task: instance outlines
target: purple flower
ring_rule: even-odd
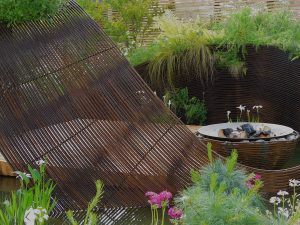
[[[168,214],[172,219],[176,219],[178,220],[182,218],[183,214],[182,210],[179,209],[175,207],[171,207],[173,208],[169,208],[168,213]]]
[[[172,193],[167,191],[163,191],[159,193],[159,198],[160,196],[161,201],[169,201],[172,197]]]
[[[159,195],[155,194],[157,195],[150,196],[149,200],[147,201],[149,202],[151,206],[155,206],[159,208],[161,208],[161,203],[162,201]]]
[[[258,174],[255,174],[254,180],[257,181],[261,180],[262,179],[262,175]]]

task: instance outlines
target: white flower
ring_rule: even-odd
[[[29,209],[25,211],[24,220],[25,225],[35,225],[35,221],[37,216],[34,209],[31,206]]]
[[[170,108],[171,104],[171,100],[168,101],[168,105]]]
[[[239,105],[241,106],[237,107],[241,112],[245,110],[246,106]]]
[[[231,113],[231,111],[227,111],[227,116],[228,118]]]
[[[294,187],[300,186],[300,181],[295,179],[290,179],[289,182],[289,186]]]
[[[23,180],[22,174],[23,175],[27,177],[27,178],[31,178],[31,174],[26,173],[24,172],[16,171],[13,173],[17,174],[17,178],[16,176],[17,179],[22,179]]]
[[[284,191],[280,190],[277,194],[277,195],[282,196],[283,196],[290,194],[286,191]]]
[[[247,110],[247,113],[250,113],[250,110]]]
[[[284,208],[278,207],[278,214],[285,216],[287,219],[289,216],[289,210],[286,208]]]
[[[272,205],[273,204],[275,203],[276,205],[280,203],[281,201],[282,200],[278,197],[271,197],[269,201]]]
[[[44,163],[45,165],[45,161],[41,159],[37,161],[36,160],[36,164],[39,166],[43,165]]]
[[[49,216],[47,214],[47,210],[41,207],[34,209],[31,207],[25,212],[24,221],[25,225],[34,225],[36,220],[38,220],[41,224],[44,220],[48,220]]]
[[[258,106],[252,106],[254,107],[252,108],[257,110],[263,108],[263,106],[261,105],[256,105]]]
[[[10,202],[6,199],[3,203],[3,205],[8,206],[10,205]]]

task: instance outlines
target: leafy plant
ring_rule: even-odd
[[[37,224],[44,224],[49,217],[49,213],[52,211],[56,204],[56,202],[51,196],[54,190],[55,186],[52,180],[45,180],[45,171],[46,165],[43,160],[38,161],[39,166],[39,170],[35,169],[28,165],[28,169],[30,173],[18,172],[17,173],[21,181],[21,185],[20,189],[16,192],[12,192],[10,198],[4,201],[2,210],[0,210],[0,223],[7,225],[12,224],[19,225],[36,223]]]
[[[51,16],[57,13],[67,1],[65,0],[50,0],[52,1],[46,0],[0,0],[0,21],[8,24],[17,23],[28,21],[46,19]]]
[[[205,121],[206,120],[207,110],[205,104],[197,98],[195,97],[190,98],[188,93],[188,89],[186,88],[182,88],[184,89],[179,89],[172,92],[167,92],[165,101],[169,100],[171,104],[170,106],[174,113],[186,123],[189,124],[198,124],[202,125]]]
[[[96,183],[96,193],[94,197],[88,205],[86,215],[83,221],[83,223],[78,222],[74,217],[74,215],[72,211],[71,210],[66,213],[69,221],[72,225],[80,225],[78,224],[87,225],[94,225],[98,224],[97,217],[97,213],[96,215],[93,211],[97,206],[103,195],[103,191],[104,185],[100,180],[97,180]]]
[[[157,0],[105,0],[101,1],[87,0],[78,0],[78,3],[98,22],[103,26],[111,38],[119,44],[122,50],[126,53],[132,48],[143,45],[145,39],[145,35],[149,34],[149,29],[152,25],[154,16],[161,14],[163,11],[162,7],[159,6]]]

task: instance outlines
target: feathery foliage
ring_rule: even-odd
[[[254,10],[248,7],[244,7],[226,17],[221,21],[215,21],[211,23],[204,23],[197,19],[188,21],[176,18],[173,14],[169,12],[156,20],[157,27],[161,30],[161,34],[153,44],[159,47],[152,47],[148,49],[143,49],[145,56],[138,61],[139,55],[133,51],[130,55],[129,59],[134,58],[133,64],[149,61],[149,75],[154,86],[172,87],[176,86],[176,81],[182,79],[199,78],[203,81],[212,80],[214,68],[219,67],[227,68],[232,75],[236,77],[247,74],[247,67],[245,60],[248,46],[254,46],[257,50],[261,46],[273,46],[289,53],[292,59],[300,57],[300,22],[293,19],[292,13],[284,9],[271,12],[261,9]]]
[[[257,192],[263,186],[261,181],[256,182],[250,190],[246,185],[247,176],[244,171],[239,170],[235,168],[237,160],[237,153],[235,149],[229,158],[227,158],[225,163],[218,159],[214,161],[212,158],[212,151],[211,144],[208,144],[208,153],[210,164],[208,165],[199,172],[193,171],[192,176],[193,185],[182,192],[180,196],[176,200],[176,205],[184,211],[184,216],[182,219],[182,224],[213,225],[250,225],[271,224],[270,219],[262,213],[263,206],[259,209],[257,204],[259,201]]]
[[[150,61],[149,70],[150,79],[153,85],[158,87],[162,85],[166,87],[174,87],[174,81],[181,79],[186,79],[195,78],[203,82],[211,81],[212,77],[215,60],[215,57],[208,45],[210,40],[214,37],[214,33],[209,31],[203,27],[201,31],[194,28],[203,26],[197,21],[185,21],[177,19],[169,10],[164,15],[157,20],[157,28],[162,31],[160,37],[156,43],[158,51],[154,54]],[[194,70],[190,71],[192,67]]]

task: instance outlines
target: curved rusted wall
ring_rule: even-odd
[[[35,161],[47,157],[47,175],[55,181],[58,204],[55,210],[55,215],[64,215],[64,209],[86,209],[87,204],[95,194],[95,181],[100,178],[105,184],[104,196],[99,206],[104,213],[101,220],[103,224],[121,223],[130,224],[130,219],[135,221],[129,211],[148,206],[144,193],[149,190],[154,191],[169,190],[174,192],[188,185],[190,181],[190,168],[199,168],[207,162],[204,145],[175,117],[153,93],[123,56],[116,46],[102,30],[73,0],[65,9],[50,21],[34,22],[7,27],[1,26],[0,43],[0,151],[15,170],[25,171],[28,163],[37,169]]]
[[[189,87],[189,91],[192,96],[196,96],[200,99],[204,99],[208,108],[208,113],[207,124],[223,122],[227,121],[226,113],[229,109],[233,114],[234,119],[238,110],[235,108],[241,104],[246,106],[251,109],[255,105],[263,105],[264,108],[261,111],[261,117],[262,121],[283,124],[291,127],[300,132],[300,108],[297,103],[299,102],[300,96],[300,59],[291,61],[288,54],[274,47],[261,47],[257,50],[254,48],[248,47],[246,58],[246,64],[248,69],[246,75],[239,78],[235,78],[225,69],[216,69],[213,83],[209,83],[203,86],[200,81],[181,82],[180,86],[185,87]],[[146,64],[135,68],[143,77],[147,77]]]

